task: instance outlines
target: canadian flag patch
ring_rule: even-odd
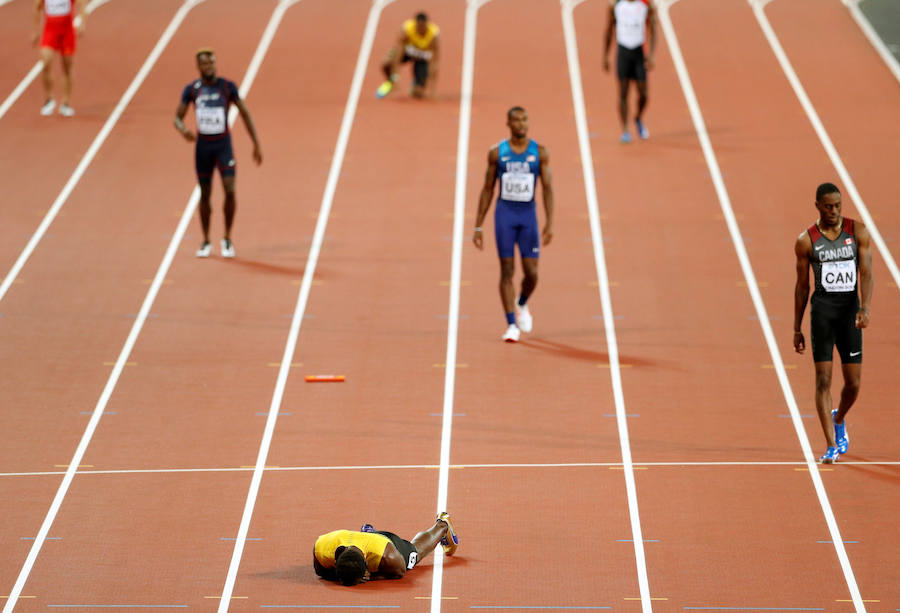
[[[849,237],[845,239],[845,245],[850,245],[853,243],[853,239],[850,237]]]

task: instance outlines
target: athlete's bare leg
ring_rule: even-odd
[[[636,119],[640,120],[648,101],[647,88],[647,80],[642,81],[636,81],[638,93],[638,99]]]
[[[211,213],[211,206],[210,202],[212,182],[204,183],[199,183],[201,192],[199,206],[199,210],[204,242],[209,242],[209,233]]]
[[[235,176],[228,176],[222,178],[225,195],[224,207],[225,227],[225,231],[224,238],[231,240],[231,230],[236,210]]]
[[[630,83],[630,79],[619,79],[619,93],[618,108],[621,121],[624,129],[627,129],[627,117],[628,113],[627,104],[627,97]]]
[[[40,47],[40,59],[42,63],[42,82],[45,95],[44,100],[46,101],[52,98],[53,83],[52,66],[52,61],[55,53],[52,48],[44,47]]]
[[[527,301],[537,285],[538,277],[538,258],[522,258],[522,264],[524,273],[524,277],[522,281],[520,296],[520,301]]]
[[[437,520],[432,527],[425,531],[416,534],[410,542],[415,546],[418,553],[418,559],[420,560],[431,554],[441,540],[446,534],[448,526],[443,520]]]
[[[834,419],[835,423],[843,423],[845,417],[858,397],[860,389],[861,371],[861,364],[856,363],[852,364],[842,364],[842,370],[844,381],[844,385],[841,392],[841,397],[838,409]]]
[[[61,100],[61,105],[68,105],[69,103],[72,89],[73,77],[73,73],[74,55],[64,55],[61,57],[63,70],[63,90]]]
[[[832,409],[831,384],[832,373],[832,361],[814,363],[816,380],[815,401],[818,415],[828,446],[832,447],[836,446],[834,435],[834,431],[831,413]]]
[[[505,313],[510,313],[514,312],[515,296],[515,290],[513,282],[513,278],[515,269],[515,262],[514,258],[500,258],[501,274],[499,287],[501,299]]]

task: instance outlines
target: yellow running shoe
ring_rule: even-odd
[[[385,97],[392,90],[393,86],[393,82],[390,80],[386,80],[380,85],[376,91],[376,98],[380,99]]]
[[[452,556],[458,548],[459,540],[458,536],[450,520],[449,512],[442,512],[438,514],[437,519],[446,523],[447,529],[445,536],[440,540],[440,544],[442,545],[445,555]]]

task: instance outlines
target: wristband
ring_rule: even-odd
[[[475,227],[474,230],[476,232],[482,232],[482,228],[480,227]]]

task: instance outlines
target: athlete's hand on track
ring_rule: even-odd
[[[610,68],[610,65],[608,57],[607,57],[603,59],[603,70],[608,73]]]
[[[474,244],[479,250],[483,250],[483,233],[480,229],[474,231],[472,239]]]
[[[856,313],[855,325],[857,329],[862,329],[867,327],[869,323],[869,316],[867,311],[861,309]]]
[[[794,348],[796,353],[801,354],[805,351],[805,340],[804,336],[802,332],[794,332],[793,337],[793,342]]]
[[[85,20],[79,14],[73,19],[73,24],[78,35],[83,36],[85,29]]]
[[[544,227],[542,234],[542,244],[546,246],[551,242],[553,235],[552,229],[549,225]]]
[[[185,139],[189,142],[193,142],[196,140],[196,136],[193,131],[186,129],[182,134]]]
[[[255,146],[254,149],[253,154],[253,158],[256,164],[259,165],[262,163],[262,156],[261,149],[257,146]]]
[[[32,40],[31,38],[32,46],[37,48],[40,37],[40,35],[38,32],[34,32],[32,35]]]
[[[648,56],[645,60],[645,69],[647,70],[651,70],[655,67],[655,62],[652,56]]]

